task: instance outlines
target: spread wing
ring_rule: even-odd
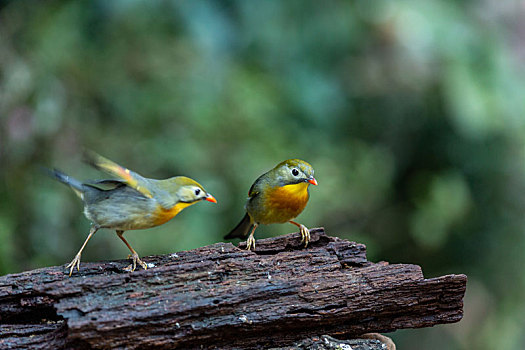
[[[120,178],[128,185],[149,198],[154,198],[149,188],[149,181],[137,173],[121,166],[93,152],[86,151],[84,154],[85,161],[89,164],[98,169],[112,175]]]

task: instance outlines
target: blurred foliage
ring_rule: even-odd
[[[368,244],[370,259],[420,264],[428,277],[449,273],[466,273],[469,277],[464,319],[458,324],[422,330],[396,332],[392,335],[401,349],[516,349],[524,343],[525,305],[525,215],[525,50],[525,8],[520,1],[285,1],[95,1],[9,1],[0,3],[0,274],[70,262],[85,238],[90,224],[83,216],[81,204],[68,188],[42,175],[39,167],[56,167],[82,180],[103,176],[80,161],[82,147],[90,148],[148,177],[163,178],[175,175],[193,176],[220,201],[218,205],[202,203],[188,209],[167,224],[150,230],[127,232],[128,239],[142,256],[167,253],[217,242],[242,216],[247,190],[256,177],[284,159],[297,156],[313,164],[320,186],[311,189],[311,201],[298,220],[310,227],[324,226],[328,233]],[[126,258],[128,249],[110,231],[102,230],[90,241],[82,260]],[[259,238],[296,230],[292,225],[269,225],[256,231]]]

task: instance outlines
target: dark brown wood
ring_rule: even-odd
[[[220,243],[171,255],[144,257],[145,262],[156,265],[148,270],[124,271],[129,261],[118,261],[81,264],[81,270],[69,277],[64,266],[46,268],[0,277],[0,348],[127,348],[215,348],[265,348],[290,346],[309,338],[331,335],[341,339],[350,339],[367,332],[388,332],[403,328],[418,328],[459,321],[462,317],[463,299],[467,279],[465,275],[449,275],[425,280],[419,266],[403,264],[374,263],[367,261],[365,245],[327,236],[322,228],[311,230],[311,242],[306,250],[301,246],[299,233],[258,240],[255,252],[245,250],[228,243]]]

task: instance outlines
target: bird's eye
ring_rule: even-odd
[[[195,190],[195,194],[197,197],[200,193],[202,191],[198,188],[196,189]]]
[[[292,171],[291,170],[293,176],[297,176],[299,175],[299,171],[295,168],[293,168]]]

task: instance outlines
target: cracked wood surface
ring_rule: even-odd
[[[21,348],[86,348],[198,348],[202,345],[208,348],[254,348],[287,347],[313,336],[330,335],[349,340],[367,332],[388,332],[403,328],[418,328],[459,321],[463,314],[463,298],[467,280],[465,275],[451,275],[425,279],[419,266],[407,264],[372,263],[366,260],[366,246],[326,235],[323,229],[311,229],[311,242],[306,250],[301,246],[299,232],[258,241],[255,252],[247,251],[230,243],[220,243],[171,255],[144,257],[145,262],[155,264],[154,268],[130,273],[122,270],[129,261],[82,263],[80,273],[75,272],[70,279],[64,266],[44,268],[0,277],[0,347]]]

